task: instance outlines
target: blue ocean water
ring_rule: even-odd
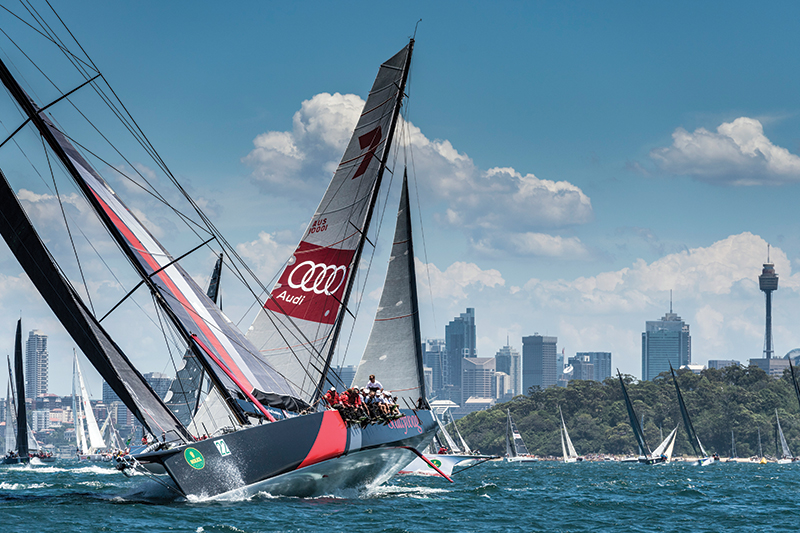
[[[453,485],[440,478],[403,475],[367,493],[348,493],[310,499],[275,497],[263,493],[241,501],[172,501],[168,491],[143,477],[127,478],[105,465],[61,461],[53,465],[0,467],[0,532],[203,532],[428,532],[627,531],[741,531],[798,530],[797,497],[800,490],[800,465],[717,464],[701,468],[682,463],[651,466],[616,463],[565,464],[550,462],[521,464],[487,463],[456,474]]]

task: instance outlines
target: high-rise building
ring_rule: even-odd
[[[739,366],[740,362],[736,360],[708,360],[708,368],[711,368],[719,370],[731,366]]]
[[[25,393],[26,398],[34,399],[41,394],[46,394],[48,390],[48,373],[49,357],[47,349],[47,336],[38,330],[31,330],[26,345],[26,355],[25,376],[26,380]]]
[[[589,355],[581,354],[576,354],[576,356],[568,359],[568,363],[572,368],[572,372],[571,379],[578,380],[595,380],[595,371],[594,366]]]
[[[678,315],[672,312],[672,306],[670,303],[670,311],[660,320],[646,322],[646,330],[642,335],[642,380],[651,380],[663,372],[669,372],[670,364],[676,369],[691,363],[691,339],[689,327]]]
[[[462,359],[463,370],[462,385],[462,401],[461,405],[465,405],[467,400],[472,397],[477,398],[496,398],[497,396],[495,377],[495,358],[485,358],[471,357]]]
[[[577,352],[576,356],[589,356],[589,362],[593,365],[594,371],[594,375],[591,379],[602,382],[603,381],[611,376],[612,369],[611,352]]]
[[[530,387],[537,387],[544,388],[555,385],[558,379],[557,364],[557,337],[542,336],[537,333],[532,336],[523,337],[522,368],[522,378],[523,394],[527,394]]]
[[[427,389],[434,396],[443,388],[444,368],[446,356],[446,345],[444,339],[427,339],[422,343],[423,365],[431,369],[431,386]]]
[[[466,312],[455,318],[446,326],[445,331],[446,356],[444,360],[443,371],[443,381],[445,386],[449,385],[452,389],[449,395],[451,399],[456,398],[460,399],[462,383],[462,359],[477,357],[476,342],[476,329],[474,308],[467,308]]]
[[[496,353],[495,358],[496,371],[504,373],[509,376],[510,386],[510,393],[513,397],[522,393],[522,377],[521,356],[515,349],[508,345],[508,340],[507,345],[503,347]],[[503,390],[501,395],[506,394],[508,391]]]
[[[143,374],[144,378],[158,396],[163,399],[167,394],[170,388],[173,378],[159,372],[152,372]]]

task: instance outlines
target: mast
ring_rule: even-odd
[[[19,319],[17,324],[15,342],[15,375],[17,394],[17,452],[21,460],[28,460],[29,456],[27,422],[25,395],[25,382],[24,378],[21,334],[21,319]]]
[[[359,265],[380,188],[387,161],[391,154],[391,148],[397,121],[401,108],[411,61],[414,43],[413,37],[409,42],[407,55],[399,88],[399,95],[396,100],[394,111],[387,137],[386,144],[382,155],[376,181],[373,188],[365,221],[352,265]],[[350,281],[346,287],[344,296],[333,331],[327,356],[317,388],[311,403],[313,406],[322,397],[329,370],[343,322],[344,315],[347,311],[347,305],[352,289],[355,284],[355,276],[351,276]]]

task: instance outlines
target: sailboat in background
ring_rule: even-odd
[[[529,462],[535,462],[540,459],[530,454],[524,442],[520,433],[512,419],[510,414],[510,410],[507,409],[506,442],[506,455],[505,460],[512,463]]]
[[[674,370],[670,362],[670,369],[678,400],[680,410],[689,442],[695,453],[699,458],[695,465],[705,466],[713,463],[715,459],[706,452],[695,431],[687,409],[679,386],[676,377]]]
[[[629,461],[650,465],[669,462],[674,442],[676,431],[671,432],[668,436],[656,449],[656,453],[652,452],[647,444],[642,428],[637,417],[621,374],[618,369],[618,376],[629,417],[630,424],[637,442],[639,452],[639,456]]]
[[[12,380],[11,363],[9,359],[9,380],[6,409],[5,450],[5,455],[2,460],[2,464],[11,464],[30,463],[32,458],[39,462],[55,462],[55,457],[50,453],[46,453],[40,446],[27,422],[27,412],[25,398],[25,382],[23,366],[21,323],[21,318],[17,323],[15,339],[14,362],[14,376]],[[13,438],[16,431],[16,439]]]
[[[777,408],[775,411],[777,430],[779,440],[781,448],[781,456],[777,459],[777,463],[782,464],[787,464],[796,461],[796,458],[792,455],[785,437],[781,427],[778,415]]]
[[[96,420],[80,367],[76,351],[73,351],[73,380],[72,399],[76,440],[76,453],[80,461],[111,461],[111,455],[106,453],[106,445],[101,431]]]
[[[583,461],[583,457],[579,457],[569,436],[561,409],[559,405],[559,413],[561,420],[561,440],[563,460],[564,463],[574,463]]]
[[[166,472],[177,495],[215,497],[234,492],[240,496],[262,491],[284,495],[311,496],[384,483],[429,444],[437,426],[427,405],[401,410],[403,417],[381,425],[346,424],[339,411],[324,409],[321,400],[348,307],[387,162],[403,99],[414,39],[381,66],[347,148],[298,247],[294,250],[245,337],[208,297],[179,262],[185,255],[175,259],[82,154],[94,154],[60,130],[50,115],[66,97],[88,84],[118,116],[128,116],[98,72],[78,72],[86,82],[44,106],[36,104],[9,69],[0,60],[0,79],[26,119],[17,131],[30,124],[79,190],[153,297],[156,310],[185,347],[193,351],[213,385],[196,416],[203,416],[201,424],[183,424],[155,392],[100,323],[100,319],[68,279],[36,231],[4,174],[0,173],[0,232],[30,279],[79,348],[149,434],[151,444],[133,457],[120,459],[118,468]],[[143,135],[131,131],[201,219],[191,223],[213,237],[195,248],[215,242],[230,253],[235,250],[187,194]],[[414,363],[415,369],[400,368],[392,361],[410,361],[405,347],[412,340],[386,332],[395,342],[377,358],[402,377],[421,371],[421,360]],[[189,428],[208,427],[208,440]],[[20,32],[42,23],[33,19]],[[94,69],[90,58],[79,65]],[[400,316],[386,323],[402,324]],[[19,63],[31,61],[20,53]],[[409,312],[418,321],[416,307]]]

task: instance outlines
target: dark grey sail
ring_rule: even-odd
[[[182,358],[181,367],[177,370],[176,375],[165,398],[165,402],[183,425],[189,427],[193,417],[198,408],[202,395],[204,379],[204,372],[203,367],[192,350],[187,350]],[[216,304],[218,302],[223,256],[221,253],[213,270],[207,293],[208,298]],[[204,433],[198,428],[193,428],[197,434]]]
[[[419,318],[409,202],[407,175],[404,175],[401,197],[393,243],[383,290],[370,336],[355,375],[354,386],[365,386],[369,377],[373,373],[386,390],[397,396],[400,407],[410,408],[425,404],[426,395],[422,360]]]
[[[72,286],[63,276],[35,230],[10,186],[4,174],[0,170],[0,233],[30,279],[64,327],[95,368],[137,419],[153,434],[160,435],[164,432],[168,433],[170,438],[187,442],[192,440],[187,430],[175,417],[102,327]]]
[[[792,364],[791,357],[789,363],[790,370],[795,391],[798,402],[800,405],[800,386],[797,379],[794,366]]]
[[[27,460],[29,456],[28,441],[27,418],[25,398],[25,382],[24,377],[22,347],[21,318],[17,324],[15,340],[14,372],[16,384],[17,402],[17,453],[22,461]]]
[[[618,375],[627,409],[632,429],[636,438],[639,449],[639,454],[646,457],[649,457],[651,453],[649,447],[646,442],[641,426],[635,412],[622,377],[618,369]]]
[[[702,445],[696,433],[692,423],[676,378],[674,370],[670,363],[670,369],[677,395],[681,413],[689,441],[695,453],[701,457],[707,457],[707,454]]]

